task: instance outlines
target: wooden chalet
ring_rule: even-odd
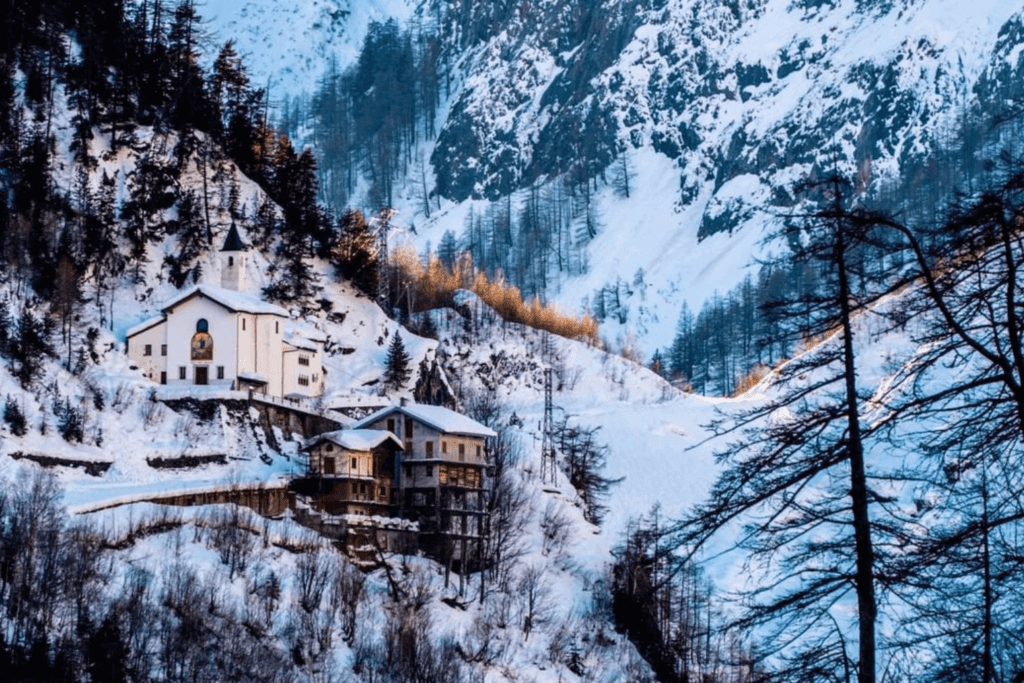
[[[402,442],[390,432],[367,429],[350,429],[328,432],[314,437],[305,443],[302,450],[309,454],[307,477],[317,485],[313,494],[317,509],[334,515],[349,514],[392,516],[398,501],[398,492],[395,485],[397,468],[401,460]]]
[[[460,570],[479,558],[487,528],[484,495],[488,462],[487,440],[497,435],[493,430],[446,407],[406,403],[385,407],[355,423],[352,428],[324,433],[307,441],[301,450],[309,454],[307,476],[292,484],[295,491],[309,497],[313,508],[329,515],[345,515],[345,530],[341,535],[347,545],[367,543],[366,539],[376,536],[380,547],[407,547],[408,532],[404,530],[410,522],[421,550]],[[394,533],[384,531],[385,526],[398,524]]]

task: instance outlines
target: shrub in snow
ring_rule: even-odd
[[[70,406],[70,402],[66,401],[56,416],[57,420],[58,430],[65,441],[80,443],[83,441],[84,435],[85,415],[82,409]]]
[[[119,413],[123,413],[125,408],[129,406],[134,400],[135,393],[132,387],[126,382],[121,381],[117,386],[115,390],[112,402],[112,407]]]
[[[540,524],[543,534],[543,554],[547,555],[553,552],[556,557],[561,557],[566,550],[573,528],[572,521],[559,502],[550,499],[545,508]]]
[[[8,425],[12,433],[16,436],[24,436],[27,430],[27,421],[17,401],[11,395],[7,395],[6,402],[4,408],[3,419]]]

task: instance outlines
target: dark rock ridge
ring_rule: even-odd
[[[566,0],[484,3],[455,2],[442,25],[442,40],[461,55],[461,84],[439,134],[431,159],[436,172],[436,191],[449,199],[497,198],[553,177],[592,178],[601,176],[625,149],[648,146],[676,162],[680,176],[678,205],[720,194],[735,179],[754,173],[766,185],[769,210],[791,205],[793,181],[839,166],[864,190],[881,177],[918,167],[971,116],[1005,117],[1023,100],[1024,28],[1019,3],[991,0],[957,9],[964,16],[943,16],[925,0],[631,0],[573,3]],[[712,205],[699,230],[702,236],[736,228],[756,211],[724,212]]]

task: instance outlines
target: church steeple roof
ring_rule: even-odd
[[[234,222],[232,222],[231,226],[222,249],[220,250],[225,252],[230,251],[246,251],[246,246],[242,241]]]

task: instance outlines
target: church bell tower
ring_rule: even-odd
[[[222,274],[221,287],[242,292],[245,282],[246,248],[241,239],[233,221],[221,252],[222,262]]]

